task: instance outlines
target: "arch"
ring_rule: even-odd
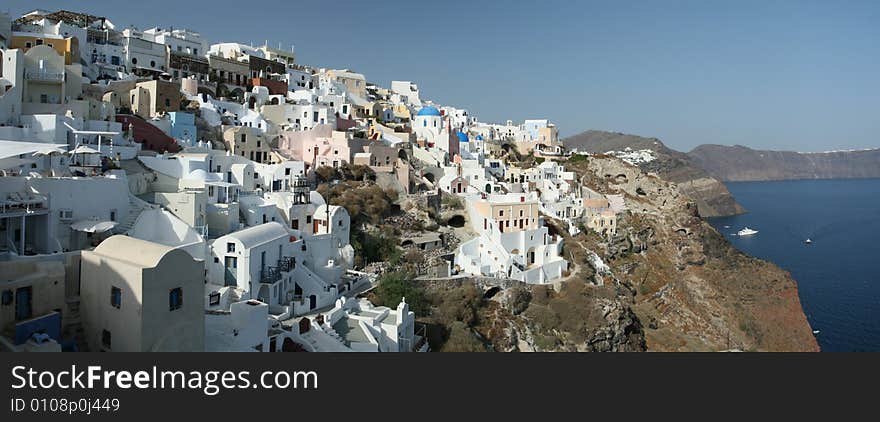
[[[405,149],[399,149],[398,154],[398,158],[399,158],[405,161],[408,161],[408,157],[407,153]]]
[[[310,330],[310,319],[306,317],[303,317],[299,322],[299,328],[300,334],[304,334]]]
[[[502,290],[501,287],[497,286],[493,286],[486,291],[483,296],[484,299],[490,299],[493,297]]]
[[[260,287],[257,299],[264,303],[270,303],[270,294],[268,286],[264,284],[263,283]]]
[[[447,225],[458,228],[463,227],[464,227],[466,221],[464,216],[459,214],[457,214],[450,217],[447,221]]]
[[[529,266],[535,263],[535,247],[530,247],[526,254],[526,266]]]
[[[281,350],[284,352],[305,352],[307,351],[303,346],[298,343],[294,341],[289,337],[286,337],[283,341]],[[303,320],[308,321],[308,318],[303,318]],[[306,323],[306,324],[308,328],[308,323]]]
[[[270,102],[271,105],[277,105],[279,104],[279,100],[278,97],[273,97]]]
[[[256,98],[252,96],[248,99],[248,108],[253,110],[254,109],[255,109],[256,102]]]

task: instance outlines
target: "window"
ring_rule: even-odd
[[[155,61],[151,61],[150,64],[151,67],[155,67],[156,66],[156,62]]]
[[[285,175],[288,176],[291,174],[291,169],[289,168],[285,168]]]
[[[246,143],[246,134],[240,134],[240,142],[242,143]]]
[[[173,311],[182,308],[182,288],[175,288],[170,290],[169,295],[169,305],[170,311]]]
[[[214,292],[209,295],[209,304],[210,306],[214,306],[219,305],[221,296],[222,295],[218,292]]]
[[[306,218],[306,224],[311,224],[312,222],[312,217],[311,215],[307,215]]]
[[[121,307],[121,293],[122,293],[120,288],[113,286],[111,286],[111,296],[110,300],[111,302],[111,306],[116,307],[114,308],[120,309]]]
[[[295,230],[299,230],[299,223],[298,219],[294,219],[292,220],[291,221],[291,228]]]
[[[120,58],[117,56],[111,56],[111,64],[115,66],[118,66],[120,63]]]
[[[111,332],[105,329],[104,329],[102,333],[102,345],[105,349],[110,350],[112,349],[112,337]]]
[[[111,209],[110,212],[110,220],[115,222],[116,220],[117,222],[117,210],[115,209]]]
[[[132,58],[131,61],[133,65],[136,65],[137,63],[137,58],[135,57],[136,58]]]
[[[25,44],[25,48],[30,48],[32,46],[31,42],[26,42]]]
[[[62,221],[67,220],[72,220],[73,216],[73,211],[70,209],[60,209],[59,212],[60,218]]]
[[[165,101],[165,105],[166,107],[170,107],[171,105],[170,99],[166,98]]]
[[[231,242],[228,242],[227,245],[227,253],[234,253],[235,251],[235,243]]]
[[[36,45],[38,46],[43,44],[43,40],[41,39],[37,39],[36,41]]]
[[[13,301],[13,292],[10,290],[4,290],[2,293],[2,305],[5,306],[11,305]]]

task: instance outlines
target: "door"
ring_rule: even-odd
[[[16,296],[15,315],[16,321],[20,321],[30,319],[32,316],[32,304],[31,300],[32,294],[32,289],[31,285],[26,287],[18,288],[16,291]]]
[[[225,278],[224,276],[226,286],[233,286],[237,285],[236,275],[237,267],[237,257],[227,256],[225,259]]]
[[[316,295],[310,295],[309,298],[310,308],[308,309],[312,310],[316,308]]]

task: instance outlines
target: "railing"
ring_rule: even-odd
[[[261,270],[260,277],[260,282],[267,284],[273,284],[281,279],[281,273],[277,267],[268,267],[267,269]]]
[[[205,225],[199,226],[195,226],[192,228],[204,238],[208,238],[208,225],[207,224]]]
[[[292,271],[295,267],[295,257],[291,257],[287,256],[288,257],[284,257],[278,261],[278,267],[279,271],[284,272],[288,272]]]
[[[60,82],[65,80],[65,72],[57,72],[35,71],[29,70],[25,72],[25,78],[30,80],[49,81],[53,81]]]

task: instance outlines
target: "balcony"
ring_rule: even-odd
[[[284,257],[278,261],[278,267],[277,267],[280,272],[289,272],[294,269],[296,264],[295,257]]]
[[[269,284],[273,284],[281,280],[281,273],[277,267],[269,267],[266,269],[261,271],[260,276],[260,283]]]
[[[25,79],[36,81],[53,82],[62,82],[66,79],[65,72],[51,72],[39,70],[27,70],[24,75]]]

